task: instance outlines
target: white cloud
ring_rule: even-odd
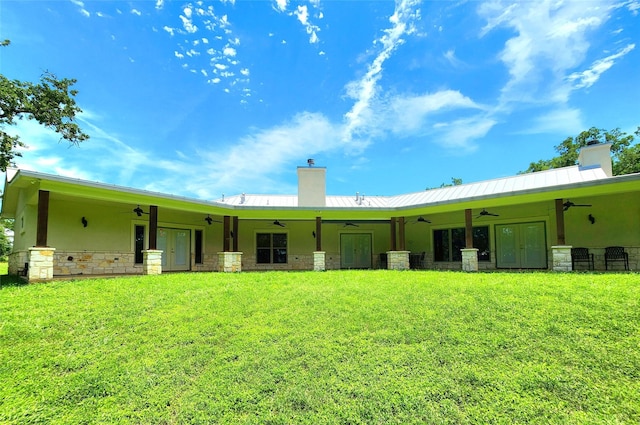
[[[90,17],[90,13],[89,11],[85,9],[83,1],[75,0],[71,0],[71,2],[80,8],[80,13],[86,17]]]
[[[184,55],[176,51],[174,53],[175,57],[180,58],[178,59],[183,59],[184,57]]]
[[[240,73],[245,76],[249,76],[250,74],[250,70],[245,68],[240,70]]]
[[[234,57],[237,53],[236,49],[228,46],[223,49],[223,54],[226,56]]]
[[[369,144],[365,139],[355,142],[361,136],[367,136],[361,132],[370,125],[371,120],[376,119],[370,108],[377,90],[377,83],[381,77],[383,70],[383,65],[397,47],[403,43],[402,37],[412,32],[411,20],[415,18],[415,11],[418,1],[412,0],[403,0],[397,4],[394,13],[389,20],[392,24],[391,28],[384,31],[384,35],[374,43],[382,45],[382,49],[370,64],[364,76],[358,80],[350,82],[346,88],[348,96],[356,101],[353,106],[344,116],[345,126],[342,140],[357,144],[356,148],[361,148]]]
[[[578,89],[583,88],[587,88],[596,83],[602,74],[613,66],[616,60],[624,56],[630,52],[635,48],[635,44],[629,44],[617,53],[596,61],[592,65],[589,69],[578,73],[578,72],[572,74],[567,77],[569,81],[574,83],[574,88]]]
[[[164,0],[157,0],[155,6],[156,9],[162,9],[164,5]]]
[[[509,70],[509,80],[501,92],[501,103],[506,104],[518,102],[566,102],[570,89],[566,82],[566,75],[583,61],[590,46],[588,39],[592,31],[599,27],[609,18],[606,0],[595,0],[588,2],[565,2],[550,0],[531,2],[519,2],[512,5],[500,0],[483,3],[477,12],[488,21],[481,32],[481,36],[499,27],[505,27],[517,33],[507,41],[499,57]]]
[[[131,13],[138,16],[141,16],[141,12],[138,10],[134,8],[134,9],[131,10]]]
[[[167,26],[165,26],[162,28],[172,36],[174,35],[175,29]]]
[[[288,0],[275,0],[275,3],[274,8],[279,11],[282,12],[286,11]]]

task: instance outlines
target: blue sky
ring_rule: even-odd
[[[0,1],[0,38],[13,42],[0,50],[0,70],[6,77],[35,81],[44,70],[77,80],[80,125],[92,138],[79,147],[69,146],[55,134],[25,120],[13,129],[30,146],[16,162],[20,168],[204,199],[242,193],[297,193],[296,167],[313,157],[317,166],[327,166],[327,194],[388,195],[418,191],[460,178],[466,183],[512,175],[527,168],[530,162],[554,156],[554,145],[592,126],[633,132],[640,123],[638,108],[640,96],[640,1],[373,1],[273,0],[251,1]]]

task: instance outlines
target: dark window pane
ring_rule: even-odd
[[[482,227],[473,227],[473,246],[478,249],[478,261],[490,261],[489,229],[487,225]]]
[[[282,233],[280,234],[273,234],[273,247],[276,248],[286,248],[287,244],[287,234]]]
[[[273,252],[273,263],[282,264],[287,263],[287,250],[285,249],[274,249]]]
[[[270,248],[271,246],[271,234],[265,233],[258,233],[257,236],[257,247],[260,248]]]
[[[434,230],[434,261],[449,261],[449,234],[448,230]]]
[[[142,251],[144,250],[144,230],[145,230],[144,226],[136,225],[135,228],[135,260],[134,260],[136,264],[143,264],[143,255]]]
[[[195,263],[198,264],[202,264],[203,260],[202,256],[203,246],[203,231],[201,230],[195,230]]]
[[[458,228],[454,229],[451,229],[452,249],[451,255],[452,261],[461,261],[462,259],[461,249],[466,248],[465,233],[466,233],[464,228]]]
[[[257,258],[256,260],[258,264],[267,264],[271,262],[270,253],[271,250],[268,248],[258,248],[257,251]]]

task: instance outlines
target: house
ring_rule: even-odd
[[[325,191],[326,168],[313,166],[298,167],[298,194],[289,196],[242,194],[213,201],[200,200],[17,169],[7,170],[1,217],[15,219],[14,247],[9,262],[10,274],[23,274],[29,281],[48,280],[58,276],[149,274],[176,271],[309,270],[364,268],[407,269],[411,267],[469,271],[503,269],[532,269],[571,271],[571,247],[587,247],[595,257],[595,269],[605,270],[604,248],[611,245],[623,246],[628,254],[630,269],[637,270],[640,263],[640,174],[612,176],[609,143],[589,145],[580,151],[579,165],[553,170],[392,196],[329,196]]]

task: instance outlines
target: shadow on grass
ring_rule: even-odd
[[[22,278],[16,275],[0,275],[0,288],[6,287],[19,286],[27,285],[27,281]]]

